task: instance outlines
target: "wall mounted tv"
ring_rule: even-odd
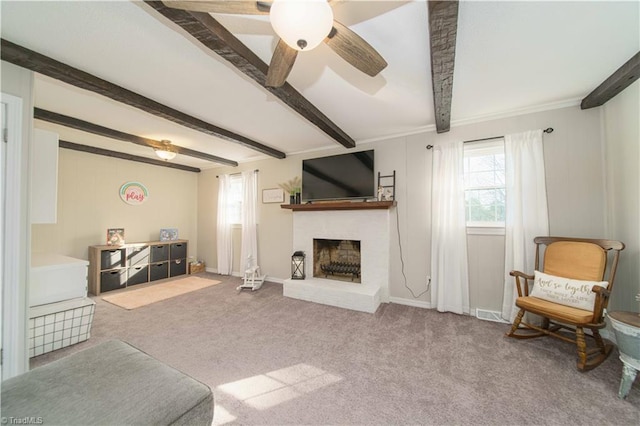
[[[363,151],[304,160],[302,164],[302,201],[358,199],[365,199],[372,198],[376,196],[374,169],[374,150]]]

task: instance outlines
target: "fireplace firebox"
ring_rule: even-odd
[[[361,262],[360,241],[350,240],[313,239],[313,276],[319,278],[324,278],[355,283],[361,283]]]

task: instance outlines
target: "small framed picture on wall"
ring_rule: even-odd
[[[269,189],[263,189],[262,194],[262,203],[284,203],[284,191],[280,188],[271,188]]]

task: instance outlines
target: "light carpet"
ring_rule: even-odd
[[[600,367],[585,373],[576,370],[576,346],[552,337],[524,340],[504,337],[510,325],[480,320],[473,317],[396,304],[382,304],[374,315],[283,297],[282,285],[266,281],[259,291],[237,291],[241,278],[204,273],[199,275],[222,281],[219,285],[212,286],[139,309],[125,310],[97,298],[91,337],[86,341],[31,358],[32,368],[111,339],[125,340],[146,353],[210,386],[215,395],[214,426],[248,425],[365,426],[448,426],[547,426],[636,426],[640,424],[640,377],[636,380],[626,401],[616,397],[623,368],[616,349]]]
[[[205,288],[214,285],[218,284],[222,281],[202,278],[194,276],[191,276],[180,279],[160,284],[153,284],[146,287],[133,290],[129,290],[102,297],[103,300],[126,309],[131,310],[187,293]]]

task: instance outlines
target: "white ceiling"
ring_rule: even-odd
[[[1,37],[131,90],[166,105],[289,154],[341,146],[220,57],[205,48],[144,3],[124,1],[29,2],[1,0]],[[640,49],[640,1],[507,2],[460,2],[452,108],[452,125],[498,116],[577,103]],[[335,17],[369,42],[390,64],[374,79],[354,69],[323,44],[313,51],[300,53],[287,81],[358,143],[434,129],[434,116],[430,74],[427,11],[426,1],[351,1],[337,2],[334,7]],[[264,158],[264,154],[189,129],[112,100],[37,74],[35,86],[35,106],[125,132],[157,140],[168,139],[177,145],[241,162]],[[268,63],[276,42],[267,17],[215,15],[216,18],[264,61]],[[39,121],[36,126],[58,132],[63,140],[153,158],[153,150]],[[173,162],[205,169],[219,165],[180,154]]]

